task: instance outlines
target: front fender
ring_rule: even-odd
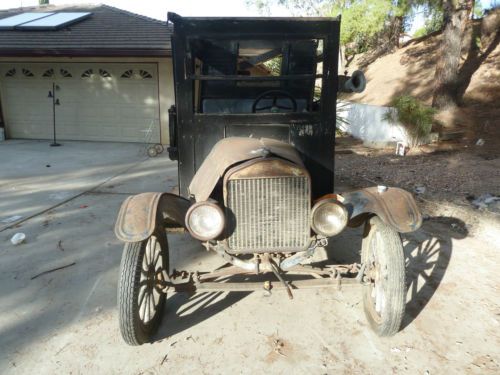
[[[117,238],[125,242],[137,242],[148,238],[153,232],[158,225],[157,221],[165,219],[184,227],[184,221],[185,215],[191,203],[184,198],[170,193],[142,193],[127,198],[122,204],[117,219],[115,226],[115,234]]]
[[[343,202],[347,209],[349,214],[349,224],[352,226],[360,225],[362,221],[357,220],[364,214],[374,214],[381,218],[383,222],[391,226],[400,233],[404,233],[416,231],[422,225],[422,216],[412,195],[408,192],[402,189],[390,187],[385,192],[379,192],[377,187],[371,187],[342,194]]]

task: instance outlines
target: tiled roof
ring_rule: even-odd
[[[154,56],[171,56],[170,36],[172,31],[166,22],[160,21],[106,5],[89,5],[57,6],[49,5],[49,6],[17,8],[0,12],[0,19],[9,17],[25,12],[92,12],[91,17],[57,30],[38,30],[34,31],[22,30],[0,30],[0,56]]]

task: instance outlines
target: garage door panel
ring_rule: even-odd
[[[122,134],[121,128],[119,132],[116,131],[116,127],[112,126],[91,126],[84,129],[83,128],[83,133],[88,136],[92,136],[98,133],[102,136],[121,136]]]
[[[48,93],[47,86],[41,82],[37,82],[30,79],[16,79],[13,77],[10,79],[2,80],[2,106],[9,136],[15,138],[44,138],[50,136],[50,124],[52,120],[51,102],[47,98]],[[8,126],[13,123],[16,126]]]
[[[56,122],[58,139],[123,141],[130,142],[144,142],[146,131],[153,122],[153,141],[159,142],[159,117],[158,83],[155,64],[88,64],[82,63],[66,64],[48,63],[34,65],[28,69],[35,75],[29,78],[21,75],[6,78],[4,73],[13,67],[8,64],[1,64],[0,69],[2,92],[2,100],[9,137],[26,138],[50,139],[52,135],[52,100],[47,97],[54,81],[60,88],[55,94],[62,105],[56,107]],[[41,76],[51,70],[55,73],[53,77]],[[122,77],[123,72],[132,71],[132,75],[126,78]],[[20,73],[23,66],[17,64],[16,71]],[[152,78],[143,78],[147,72]],[[62,71],[71,77],[61,75]],[[94,72],[90,75],[85,73],[90,71]],[[111,75],[105,77],[100,74]]]

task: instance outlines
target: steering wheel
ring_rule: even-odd
[[[263,93],[256,98],[252,106],[252,113],[256,113],[257,111],[270,110],[271,113],[277,113],[280,109],[285,110],[292,112],[297,112],[297,105],[296,101],[293,96],[289,93],[283,90],[270,90]],[[277,104],[277,99],[280,97],[288,98],[292,105],[291,107],[286,106]],[[272,104],[268,106],[262,107],[257,107],[258,103],[264,99],[272,99]]]

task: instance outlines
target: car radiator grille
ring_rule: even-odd
[[[227,184],[227,200],[226,204],[233,231],[228,240],[228,245],[232,252],[254,252],[291,251],[303,249],[307,246],[310,236],[310,225],[309,221],[310,201],[309,181],[307,177],[270,177],[272,178],[242,179],[229,180]]]

